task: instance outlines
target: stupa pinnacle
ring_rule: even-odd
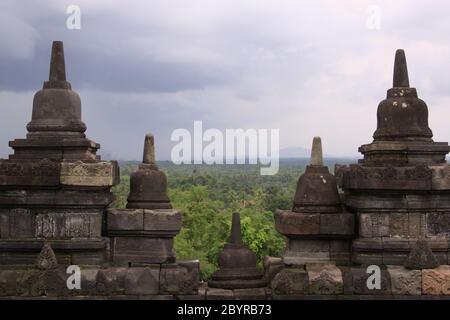
[[[398,87],[409,88],[409,79],[406,58],[405,53],[403,49],[398,49],[396,52],[394,65],[393,84],[393,88]]]
[[[44,86],[48,88],[51,87],[55,87],[56,83],[60,82],[65,82],[70,86],[66,80],[65,63],[63,43],[62,41],[54,41],[52,45],[52,49],[50,65],[49,81],[45,82]]]
[[[155,164],[155,159],[154,140],[154,136],[151,134],[147,134],[145,138],[144,144],[143,161],[144,164]]]
[[[313,166],[323,166],[323,160],[322,149],[321,138],[319,137],[314,137],[313,140],[311,156],[311,163],[309,163]]]
[[[242,245],[242,239],[241,226],[240,217],[239,213],[234,213],[232,217],[232,225],[231,232],[230,243],[238,245]]]

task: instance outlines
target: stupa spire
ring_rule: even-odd
[[[234,212],[232,218],[232,223],[231,230],[230,243],[235,244],[241,245],[242,243],[242,236],[241,229],[240,214],[236,212]]]
[[[313,138],[313,139],[310,164],[313,166],[323,166],[323,160],[322,147],[321,138],[317,136]]]
[[[403,49],[398,49],[396,52],[394,65],[393,82],[393,87],[401,87],[408,88],[410,87],[409,83],[409,79],[406,59],[405,52]]]
[[[143,163],[146,164],[154,164],[155,162],[155,155],[154,140],[154,136],[150,133],[145,136],[144,146],[143,159]]]
[[[63,41],[54,41],[52,45],[52,49],[51,56],[50,66],[49,81],[66,81],[66,80],[64,53]]]

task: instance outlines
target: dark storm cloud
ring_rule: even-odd
[[[32,52],[29,56],[20,58],[11,51],[6,56],[0,53],[0,90],[24,91],[37,89],[48,76],[49,54],[53,40],[64,40],[68,79],[79,87],[97,88],[103,90],[134,92],[163,91],[174,91],[200,89],[208,85],[218,85],[231,80],[230,72],[219,65],[211,65],[202,61],[182,61],[172,60],[164,61],[160,55],[153,52],[158,43],[153,43],[152,34],[157,33],[159,28],[151,23],[145,24],[135,22],[118,10],[112,11],[105,2],[105,11],[90,10],[88,4],[82,7],[82,30],[67,30],[65,20],[69,15],[63,12],[70,2],[66,1],[57,2],[39,1],[27,4],[36,9],[36,16],[27,17],[29,8],[24,9],[24,4],[10,2],[8,7],[18,19],[23,18],[22,24],[28,24],[31,28],[19,30],[12,26],[7,37],[15,37],[17,42],[26,41],[34,42]],[[183,48],[172,44],[166,50],[183,52]],[[34,40],[23,33],[30,32],[40,35]],[[39,16],[45,11],[45,20]],[[141,39],[141,43],[136,44],[135,39]]]
[[[80,93],[83,107],[83,119],[88,126],[87,136],[102,144],[102,150],[120,159],[137,159],[141,157],[143,136],[149,131],[156,135],[157,158],[168,158],[171,148],[170,134],[176,128],[192,129],[194,120],[202,120],[205,128],[279,128],[281,147],[308,147],[313,136],[321,134],[325,153],[335,155],[355,155],[359,145],[369,142],[376,126],[376,107],[392,83],[392,66],[395,49],[402,48],[406,50],[411,83],[430,107],[430,123],[437,141],[450,141],[449,117],[450,86],[446,76],[450,70],[450,43],[447,33],[450,23],[445,14],[450,7],[447,1],[437,0],[431,5],[426,0],[377,1],[381,18],[380,29],[373,30],[367,27],[369,0],[322,1],[274,0],[153,0],[145,1],[87,0],[7,1],[0,3],[0,108],[7,111],[0,124],[0,153],[3,157],[10,152],[6,141],[26,136],[25,124],[30,120],[33,93],[41,88],[48,75],[50,49],[52,40],[64,40],[67,76],[74,89]],[[66,7],[75,3],[81,7],[81,30],[67,30],[66,25]]]

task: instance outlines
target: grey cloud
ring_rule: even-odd
[[[65,28],[65,9],[72,1],[8,1],[2,3],[0,18],[8,15],[7,30],[0,38],[0,63],[0,110],[14,108],[12,118],[1,122],[0,135],[2,139],[1,154],[8,154],[7,140],[25,135],[25,126],[31,116],[32,92],[38,90],[48,75],[49,54],[52,40],[63,40],[65,44],[68,79],[81,96],[83,105],[83,119],[87,124],[89,137],[101,143],[104,150],[121,159],[140,159],[143,135],[150,131],[156,135],[157,151],[160,158],[167,158],[171,148],[170,135],[175,128],[192,129],[194,120],[203,120],[205,128],[280,128],[280,147],[308,147],[313,136],[322,135],[326,154],[355,155],[360,144],[369,142],[376,125],[376,109],[391,84],[394,50],[400,47],[406,49],[411,83],[430,106],[430,118],[437,140],[449,141],[450,129],[446,120],[450,115],[446,107],[449,97],[446,70],[450,69],[450,44],[447,34],[450,22],[444,14],[450,5],[440,0],[431,7],[427,1],[378,1],[381,11],[381,30],[366,29],[366,7],[373,2],[360,0],[303,2],[217,0],[213,1],[130,1],[125,7],[121,1],[79,1],[82,11],[82,30],[70,31]]]

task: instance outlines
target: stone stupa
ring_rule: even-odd
[[[340,264],[348,264],[350,260],[350,240],[354,233],[354,214],[343,212],[335,178],[323,164],[322,147],[320,136],[313,139],[310,164],[306,168],[305,173],[300,176],[293,202],[293,209],[289,211],[283,210],[277,210],[275,214],[276,230],[288,238],[288,245],[282,261],[287,265],[301,265],[312,262],[326,262],[335,261]]]
[[[419,239],[423,239],[441,264],[447,264],[450,217],[450,167],[446,162],[445,158],[450,149],[447,142],[434,142],[428,123],[428,108],[425,102],[418,98],[416,89],[410,87],[405,54],[404,50],[397,50],[394,65],[393,87],[387,91],[387,98],[379,104],[377,114],[377,128],[373,136],[373,142],[358,148],[364,157],[359,163],[339,168],[340,184],[345,194],[345,206],[358,216],[358,238],[353,241],[353,262],[362,265],[403,265],[411,250]]]
[[[34,95],[32,121],[27,125],[28,133],[26,139],[15,139],[8,144],[15,150],[8,160],[0,160],[0,264],[34,264],[38,254],[46,242],[53,248],[59,263],[66,264],[102,264],[109,259],[108,239],[104,238],[103,221],[106,207],[113,201],[114,197],[110,188],[119,182],[118,165],[113,161],[102,161],[96,152],[101,146],[85,137],[86,126],[81,119],[81,99],[66,79],[63,43],[55,40],[52,47],[49,80],[44,82],[43,88]]]
[[[240,219],[239,213],[233,213],[230,239],[223,249],[220,253],[218,263],[220,268],[212,275],[212,279],[208,282],[208,286],[213,288],[230,289],[244,289],[265,287],[266,283],[261,272],[256,268],[257,262],[256,255],[246,246],[242,243],[242,237]]]

